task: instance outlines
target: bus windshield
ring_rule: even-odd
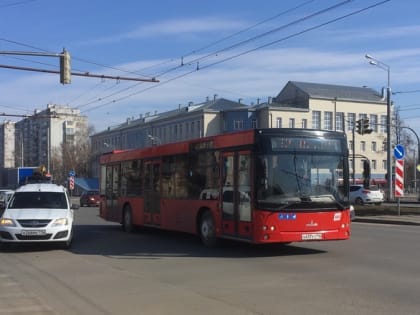
[[[347,170],[344,156],[336,153],[305,151],[287,151],[285,152],[273,152],[273,154],[257,155],[256,172],[257,206],[259,209],[276,210],[286,210],[291,209],[295,210],[344,209],[349,205],[347,188],[342,174],[346,174]]]

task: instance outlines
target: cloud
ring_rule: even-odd
[[[197,34],[208,33],[206,32],[216,33],[235,30],[244,27],[245,23],[238,21],[229,20],[221,18],[216,18],[208,17],[206,18],[178,19],[158,22],[147,25],[143,25],[134,30],[122,35],[123,37],[130,38],[140,38],[162,36],[172,35]]]
[[[134,29],[126,32],[105,37],[99,38],[84,42],[82,44],[86,45],[107,44],[124,40],[128,40],[144,38],[153,38],[167,36],[186,36],[191,37],[205,34],[206,33],[220,34],[224,32],[233,32],[247,26],[244,21],[220,18],[221,17],[205,17],[203,18],[191,18],[167,20],[160,21],[149,24],[141,25]]]

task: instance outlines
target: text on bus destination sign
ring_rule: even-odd
[[[341,141],[338,139],[330,139],[326,142],[325,139],[312,138],[294,137],[273,137],[271,140],[272,150],[275,151],[285,150],[308,151],[331,152],[342,152]]]

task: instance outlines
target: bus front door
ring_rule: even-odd
[[[161,197],[160,190],[160,161],[147,161],[145,164],[145,172],[144,176],[145,180],[144,191],[144,223],[147,225],[151,225],[158,226],[161,224],[160,213],[160,201]]]
[[[222,203],[222,225],[223,235],[230,237],[250,239],[252,235],[251,194],[251,163],[250,152],[245,151],[241,152],[225,152],[223,155],[223,184],[221,188]]]

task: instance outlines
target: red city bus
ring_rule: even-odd
[[[145,148],[110,152],[100,156],[101,170],[100,188],[102,197],[100,215],[103,219],[121,223],[125,231],[131,232],[136,225],[197,234],[206,246],[214,246],[218,239],[232,239],[256,244],[269,243],[285,243],[307,241],[345,240],[350,237],[350,206],[348,197],[349,185],[348,153],[345,133],[326,130],[286,129],[255,129]]]

